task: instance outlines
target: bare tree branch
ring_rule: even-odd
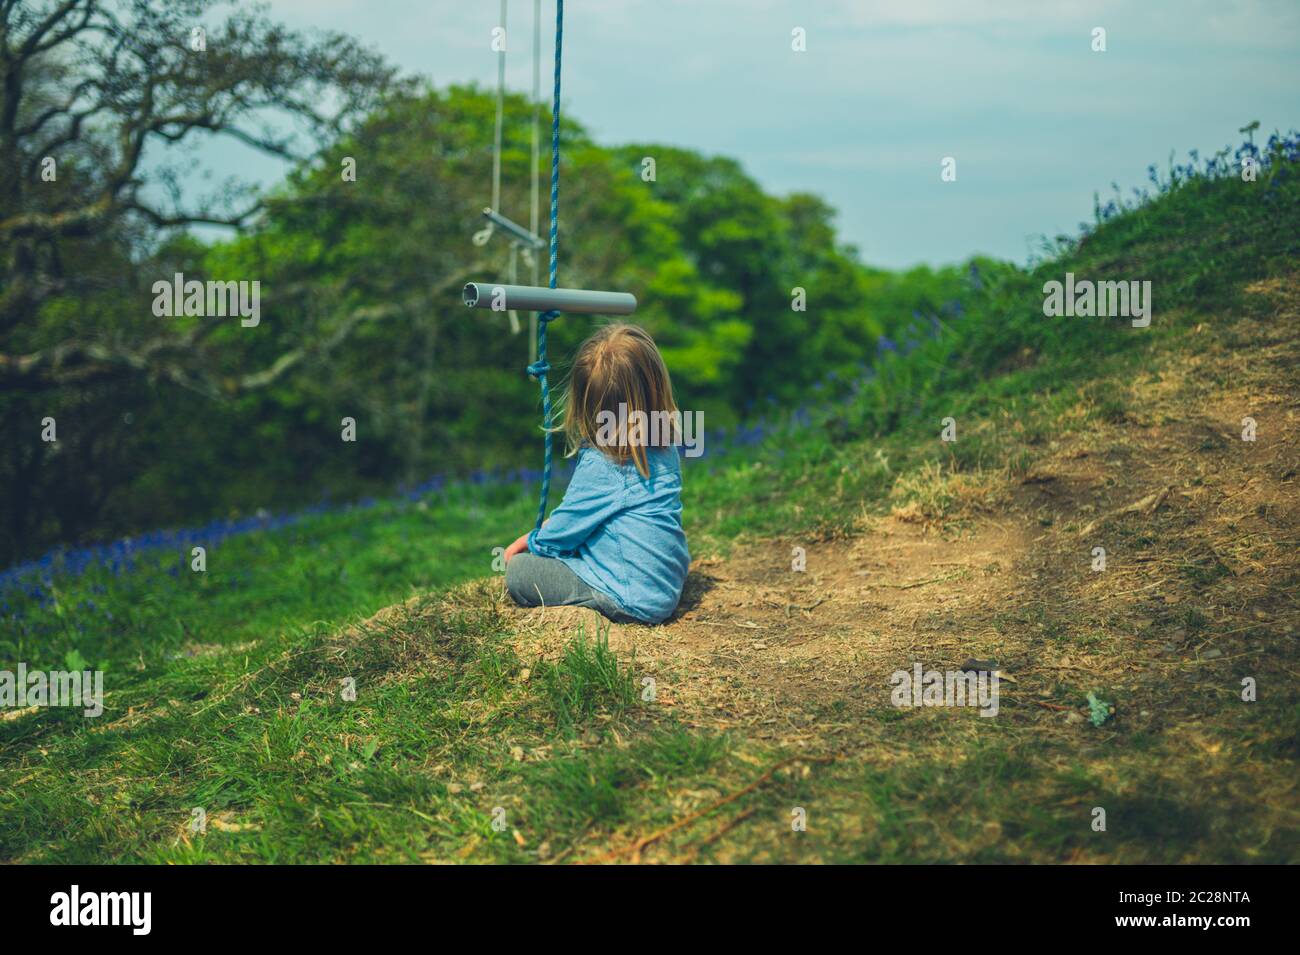
[[[119,379],[133,374],[168,381],[211,397],[232,396],[271,385],[305,361],[323,358],[340,345],[364,322],[413,314],[439,306],[450,291],[457,289],[471,275],[480,274],[489,267],[487,262],[476,262],[397,304],[378,304],[356,308],[335,323],[327,335],[285,352],[260,371],[222,378],[195,347],[221,325],[218,319],[205,319],[186,332],[163,336],[132,346],[73,340],[23,355],[0,354],[0,389],[22,388],[31,391]],[[345,288],[333,289],[323,298],[334,298],[343,292]],[[286,299],[305,286],[296,286],[279,297]]]
[[[146,156],[202,136],[227,136],[262,152],[290,159],[305,158],[293,135],[272,128],[268,116],[289,116],[307,127],[308,153],[321,148],[393,89],[395,71],[380,58],[342,35],[302,36],[267,20],[260,11],[211,0],[0,0],[0,168],[15,172],[0,178],[0,387],[44,387],[135,374],[173,380],[188,387],[205,387],[201,366],[217,358],[203,349],[181,356],[197,342],[183,334],[159,340],[148,323],[97,334],[86,328],[45,332],[39,317],[48,303],[118,280],[124,293],[137,249],[157,245],[167,234],[203,224],[244,230],[257,221],[265,204],[216,196],[182,206],[174,181],[148,174],[164,193],[146,188]],[[324,308],[303,331],[303,339],[329,343],[343,340],[360,323],[350,314]],[[323,347],[294,349],[246,382],[272,381]],[[191,29],[207,28],[206,50],[190,49]],[[58,175],[47,183],[41,176],[50,158],[57,162]],[[64,262],[78,262],[75,280],[64,274]]]

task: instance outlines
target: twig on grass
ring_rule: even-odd
[[[690,846],[687,856],[681,861],[686,865],[694,862],[703,848],[712,844],[728,832],[735,828],[757,812],[756,808],[752,807],[743,811],[717,828],[709,835],[695,844]]]
[[[1037,700],[1032,700],[1031,702],[1048,709],[1056,711],[1065,712],[1073,711],[1075,708],[1063,705]]]
[[[1168,497],[1173,489],[1172,486],[1165,486],[1161,490],[1130,504],[1107,513],[1085,525],[1077,534],[1081,537],[1086,536],[1095,530],[1098,526],[1114,517],[1130,513],[1140,513],[1149,516],[1155,512]]]
[[[814,609],[827,600],[826,596],[822,596],[811,604],[806,606],[791,604],[786,605],[785,610],[786,616],[789,617],[792,610],[798,610],[808,612]]]
[[[894,588],[902,590],[911,589],[935,583],[944,582],[955,578],[961,576],[960,572],[943,576],[902,584],[882,583],[875,586]]]
[[[583,864],[593,864],[611,861],[630,854],[634,863],[639,862],[641,853],[646,847],[664,837],[686,826],[753,791],[773,777],[776,772],[786,766],[797,762],[814,763],[828,763],[840,760],[840,756],[828,756],[822,757],[801,755],[787,758],[779,761],[745,787],[707,806],[695,811],[663,828],[640,838],[626,846],[609,851],[592,859],[584,860]]]

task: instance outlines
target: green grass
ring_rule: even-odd
[[[754,739],[695,731],[642,700],[635,659],[619,663],[602,633],[576,633],[558,660],[522,660],[489,594],[459,613],[439,605],[439,592],[491,574],[492,552],[530,525],[533,500],[515,489],[492,488],[313,517],[285,530],[234,537],[209,552],[207,573],[190,573],[181,556],[116,577],[102,571],[55,583],[56,601],[44,609],[20,596],[0,638],[0,660],[54,668],[75,655],[106,672],[106,710],[97,722],[54,708],[0,724],[0,859],[28,862],[297,862],[458,860],[512,862],[580,858],[595,844],[616,847],[681,817],[683,791],[708,801],[740,790],[786,754]],[[1300,255],[1300,190],[1291,180],[1266,209],[1248,184],[1194,183],[1104,225],[1061,258],[1028,271],[1005,266],[969,295],[964,316],[909,355],[888,358],[856,398],[842,396],[760,446],[687,469],[685,505],[693,554],[725,554],[749,539],[797,534],[825,538],[850,531],[863,514],[909,500],[940,516],[952,505],[950,476],[998,471],[1023,476],[1063,428],[1132,420],[1121,383],[1161,354],[1199,347],[1187,330],[1208,315],[1248,308],[1239,289],[1254,278],[1285,273]],[[709,828],[736,812],[753,813],[746,839],[693,850],[730,861],[883,861],[1063,859],[1089,843],[1083,790],[1106,792],[1112,782],[1091,777],[1085,756],[1046,775],[1024,739],[991,726],[959,763],[920,744],[922,721],[890,712],[877,722],[914,756],[888,773],[848,758],[804,774],[784,771],[700,822]],[[1283,860],[1294,847],[1272,831],[1249,849],[1209,836],[1217,817],[1210,799],[1182,800],[1155,768],[1109,794],[1117,859],[1175,862],[1188,845],[1205,861]],[[1150,278],[1158,284],[1157,321],[1141,334],[1122,323],[1042,318],[1040,284],[1066,271]],[[1188,555],[1177,573],[1206,584],[1228,572],[1218,560]],[[790,811],[814,805],[803,841],[791,839]],[[954,448],[937,441],[941,418],[955,416],[962,437]],[[1073,645],[1085,637],[1051,620],[1049,638]],[[416,598],[390,620],[361,624],[379,609]],[[1207,619],[1188,607],[1182,625],[1199,632]],[[190,831],[196,806],[208,816],[206,832]],[[661,843],[690,850],[678,833]],[[1013,627],[1043,619],[1030,610]]]

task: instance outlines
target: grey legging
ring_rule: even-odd
[[[578,606],[594,609],[615,622],[632,623],[638,622],[623,612],[612,598],[586,584],[560,560],[524,552],[511,557],[506,566],[506,586],[511,597],[519,604],[526,607],[545,606]]]

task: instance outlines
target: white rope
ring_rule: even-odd
[[[500,23],[502,47],[498,52],[498,77],[494,136],[491,207],[493,212],[500,212],[501,155],[503,130],[504,106],[505,63],[508,44],[508,35],[506,31],[507,10],[508,0],[500,0]],[[485,227],[474,234],[472,238],[474,245],[482,247],[489,242],[495,230],[494,223],[489,220]]]
[[[508,0],[501,0],[500,7],[501,48],[498,54],[498,82],[496,106],[493,167],[493,182],[491,207],[494,212],[500,212],[500,191],[504,96],[506,53],[508,43],[507,16]]]
[[[540,99],[541,0],[534,0],[533,77],[532,99],[530,104],[532,113],[531,192],[530,230],[534,236],[538,234],[540,216],[539,195],[540,137],[539,119]],[[537,360],[537,313],[533,311],[530,315],[530,363]],[[532,285],[536,287],[539,283],[539,266],[536,255],[530,252],[528,256],[532,271]]]
[[[496,213],[501,214],[501,164],[504,118],[505,69],[508,44],[507,18],[508,14],[508,0],[501,0],[499,14],[502,44],[498,54],[498,77],[494,137],[491,210]],[[540,148],[539,108],[540,98],[540,0],[534,0],[532,161],[530,230],[535,236],[539,227],[540,209],[540,187],[539,182]],[[533,285],[538,283],[538,261],[531,248],[524,247],[516,240],[511,243],[510,275],[512,284],[518,284],[518,262],[521,250],[527,264],[531,266]],[[530,316],[530,361],[535,361],[537,356],[537,317],[534,311]],[[473,235],[474,245],[485,246],[494,233],[494,223],[489,221],[485,228]],[[517,311],[511,308],[508,312],[513,334],[519,334],[521,328]]]

